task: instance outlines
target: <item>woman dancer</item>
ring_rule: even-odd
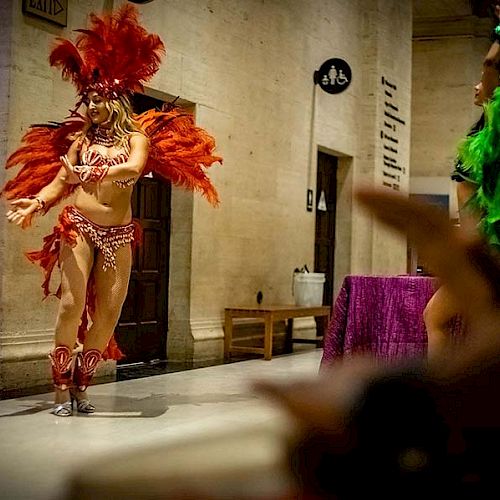
[[[457,197],[460,210],[460,224],[468,232],[475,231],[478,225],[493,247],[500,245],[499,231],[497,213],[500,207],[500,199],[496,201],[494,192],[500,172],[496,163],[498,159],[493,151],[499,149],[500,137],[496,130],[500,125],[500,115],[498,111],[498,89],[500,74],[500,23],[492,32],[492,43],[483,61],[483,69],[480,82],[475,88],[475,104],[483,105],[495,95],[486,117],[484,113],[468,135],[468,139],[462,147],[455,170],[452,174],[452,179],[457,181]],[[424,312],[424,320],[428,336],[428,356],[432,357],[447,347],[450,340],[450,321],[460,312],[446,287],[440,287],[430,300]],[[492,16],[497,24],[500,20],[500,0],[493,0],[490,5]],[[483,131],[486,119],[488,129]]]
[[[458,315],[459,310],[446,286],[441,286],[430,299],[424,311],[424,322],[426,327],[428,342],[428,357],[432,358],[447,347],[451,335],[450,328],[451,321]],[[474,194],[477,188],[477,183],[472,179],[470,174],[461,161],[458,159],[451,177],[457,184],[456,188],[460,217],[460,227],[468,233],[475,233],[480,215],[473,213],[467,203]],[[474,88],[474,104],[482,107],[486,100],[483,83],[479,82]],[[484,112],[471,129],[468,135],[473,136],[483,129],[485,120]]]
[[[136,8],[126,4],[118,12],[100,17],[92,15],[89,29],[80,31],[75,44],[61,38],[50,56],[50,64],[62,68],[63,76],[71,79],[78,89],[80,101],[69,120],[56,126],[32,126],[24,138],[25,144],[8,159],[7,168],[20,163],[23,167],[16,177],[7,183],[3,192],[11,201],[12,208],[6,213],[9,221],[23,227],[29,226],[32,216],[46,211],[67,195],[74,192],[74,203],[65,207],[52,234],[46,237],[41,251],[27,254],[29,259],[40,264],[45,271],[44,292],[48,295],[51,273],[57,262],[61,271],[61,286],[56,294],[61,299],[55,327],[55,348],[49,355],[55,389],[54,415],[64,417],[73,415],[73,399],[79,412],[92,413],[96,410],[85,393],[101,358],[119,359],[122,355],[112,337],[126,296],[132,261],[132,243],[137,242],[140,233],[132,217],[131,199],[134,185],[141,175],[153,171],[161,178],[202,192],[213,205],[218,203],[217,193],[202,169],[221,159],[211,154],[214,147],[214,139],[194,125],[191,117],[178,109],[165,112],[149,111],[137,117],[132,116],[129,97],[157,72],[164,45],[157,35],[147,33],[139,23]],[[77,333],[83,348],[72,362]],[[77,110],[82,103],[87,105],[86,117],[78,115]]]

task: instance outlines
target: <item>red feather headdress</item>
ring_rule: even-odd
[[[115,99],[121,95],[143,90],[143,83],[147,82],[158,70],[162,55],[165,53],[165,46],[158,35],[149,33],[139,24],[137,8],[127,3],[114,13],[105,14],[101,17],[91,13],[89,29],[74,30],[80,33],[74,43],[64,38],[57,38],[57,44],[51,52],[49,59],[51,65],[61,69],[63,78],[71,80],[81,95],[92,89],[108,98]]]

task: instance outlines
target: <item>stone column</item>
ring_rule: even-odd
[[[412,5],[410,1],[375,0],[363,3],[365,8],[362,30],[362,93],[358,112],[360,129],[359,153],[354,170],[354,187],[365,185],[407,193],[409,184],[409,155],[410,133]],[[406,239],[396,236],[372,219],[371,215],[353,205],[353,228],[351,261],[353,274],[397,274],[406,272]]]

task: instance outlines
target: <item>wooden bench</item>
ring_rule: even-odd
[[[330,306],[306,306],[284,305],[269,305],[271,306],[247,307],[237,307],[225,308],[224,352],[227,358],[232,352],[254,353],[263,354],[265,360],[272,360],[273,322],[286,319],[287,323],[285,346],[290,353],[293,342],[310,343],[314,343],[318,346],[322,344],[323,337],[326,332],[330,310]],[[264,340],[264,348],[247,346],[237,346],[233,344],[233,318],[260,318],[264,320],[265,327]],[[298,317],[315,317],[320,318],[318,326],[318,334],[316,339],[293,339],[292,335],[293,327],[293,319]]]

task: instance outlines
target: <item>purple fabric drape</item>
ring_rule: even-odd
[[[420,358],[426,355],[427,337],[423,320],[423,310],[439,284],[435,278],[412,276],[347,276],[335,301],[331,318],[324,343],[322,366],[330,363],[337,358],[362,353],[369,353],[380,358],[395,360],[406,358]]]

